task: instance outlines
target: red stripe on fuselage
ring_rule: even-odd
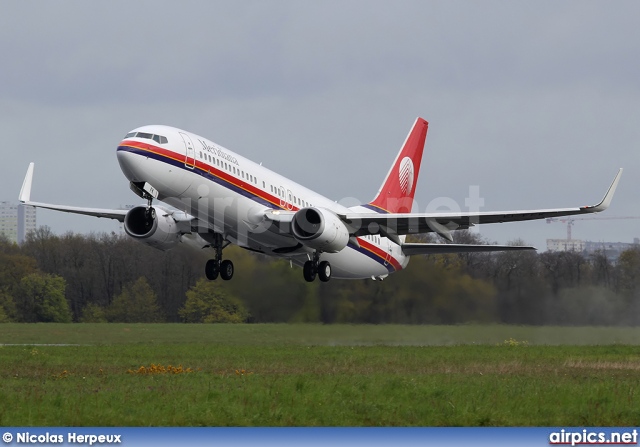
[[[288,209],[280,205],[280,198],[269,194],[262,190],[248,183],[244,182],[214,165],[210,165],[201,161],[196,159],[195,162],[195,168],[205,173],[212,175],[252,194],[258,198],[262,199],[282,209]],[[158,155],[166,157],[186,165],[186,157],[179,156],[176,152],[170,151],[150,144],[134,141],[123,141],[120,146],[127,146],[146,151]],[[291,205],[295,210],[299,209]]]
[[[215,176],[222,180],[246,191],[258,198],[271,203],[281,209],[295,211],[301,209],[293,204],[288,204],[292,208],[280,204],[281,199],[251,185],[243,182],[237,183],[239,179],[231,175],[215,166],[208,164],[196,159],[194,168]],[[186,164],[186,157],[169,150],[150,144],[136,141],[126,140],[121,142],[120,146],[126,146],[149,152],[164,157]],[[387,259],[388,253],[379,247],[359,237],[357,239],[361,247],[375,255],[385,262],[391,264],[396,271],[403,269],[398,260],[391,256]]]
[[[387,252],[378,246],[367,241],[362,238],[357,238],[359,243],[362,248],[370,252],[383,260],[389,264],[391,264],[396,271],[402,270],[402,267],[398,261],[392,256]],[[387,256],[390,258],[387,261]]]

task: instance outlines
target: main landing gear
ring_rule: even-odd
[[[223,246],[223,239],[221,234],[215,234],[213,248],[215,249],[216,255],[215,259],[208,260],[205,267],[205,273],[208,280],[216,280],[220,276],[224,281],[229,280],[233,277],[234,271],[234,266],[231,260],[222,260],[222,250],[228,243]]]
[[[313,259],[308,261],[304,263],[303,268],[303,273],[304,279],[308,282],[313,282],[318,275],[320,281],[324,282],[328,282],[331,278],[331,264],[327,261],[319,261],[320,253],[316,251],[313,255]]]

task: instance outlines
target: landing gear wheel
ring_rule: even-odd
[[[229,280],[233,277],[234,271],[234,267],[232,262],[228,260],[222,261],[222,251],[229,243],[225,244],[222,235],[217,233],[212,235],[207,234],[207,240],[211,242],[211,246],[215,249],[215,259],[208,260],[205,267],[205,273],[208,280],[216,280],[220,275],[223,280]]]
[[[217,279],[220,271],[220,268],[216,260],[208,260],[205,267],[205,274],[207,278],[207,279],[212,281]]]
[[[313,262],[312,261],[308,261],[304,263],[303,268],[303,273],[304,279],[308,282],[312,282],[315,280],[316,276],[316,270]]]
[[[234,271],[234,266],[231,260],[224,260],[220,265],[220,275],[222,279],[226,281],[231,279],[233,277]]]
[[[318,267],[318,276],[321,282],[328,282],[331,278],[331,266],[329,262],[327,261],[321,261]]]

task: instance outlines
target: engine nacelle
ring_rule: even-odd
[[[124,228],[126,233],[133,238],[141,242],[163,251],[173,248],[180,240],[181,235],[174,219],[167,211],[159,208],[161,215],[157,214],[156,209],[152,207],[148,211],[145,206],[138,206],[131,209],[126,215],[124,221]]]
[[[349,239],[349,233],[345,225],[334,213],[326,209],[313,207],[301,209],[294,214],[292,221],[292,231],[295,238],[301,243],[306,246],[322,252],[335,253],[339,252],[347,246]]]

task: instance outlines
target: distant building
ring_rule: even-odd
[[[640,241],[638,238],[634,238],[634,243],[614,242],[597,242],[587,241],[585,247],[585,252],[588,254],[593,254],[597,252],[603,252],[607,258],[612,261],[616,261],[623,251],[640,247]]]
[[[27,233],[36,229],[36,209],[33,207],[21,205],[5,201],[0,203],[0,234],[4,235],[11,241],[20,244],[24,242]]]
[[[569,240],[565,239],[547,239],[547,250],[552,252],[571,251],[577,252],[581,252],[585,250],[585,241],[573,239]]]
[[[589,255],[598,252],[604,253],[609,260],[613,261],[617,260],[621,253],[626,250],[640,247],[640,238],[634,238],[634,243],[616,242],[599,242],[578,240],[556,239],[547,239],[547,250],[553,252],[571,251],[580,252]]]

